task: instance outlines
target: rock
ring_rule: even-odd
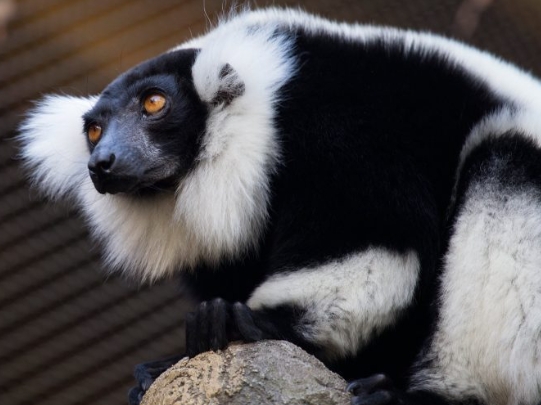
[[[341,377],[327,369],[320,361],[289,342],[281,341],[263,341],[249,344],[234,344],[225,350],[218,352],[207,352],[190,359],[185,358],[169,369],[157,379],[144,396],[141,405],[272,405],[280,404],[299,405],[350,405],[350,394],[345,391],[346,383]]]

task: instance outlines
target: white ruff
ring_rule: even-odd
[[[258,243],[260,234],[267,220],[267,215],[269,176],[279,159],[279,151],[275,137],[274,116],[277,90],[292,76],[294,69],[293,61],[289,57],[291,46],[288,40],[273,35],[273,29],[262,29],[256,32],[249,33],[246,26],[235,30],[226,25],[213,30],[200,45],[202,49],[192,69],[195,86],[202,100],[210,104],[220,89],[229,87],[228,80],[219,77],[221,68],[226,64],[231,65],[246,90],[229,105],[218,105],[211,110],[201,153],[198,157],[198,169],[183,181],[178,194],[176,212],[177,218],[182,220],[188,231],[199,244],[206,247],[204,254],[218,261],[220,252],[240,253],[247,247]]]
[[[402,255],[382,248],[372,248],[363,252],[313,268],[300,269],[290,273],[281,274],[271,277],[255,290],[247,304],[253,309],[267,307],[272,308],[283,304],[297,306],[307,311],[304,317],[299,323],[298,331],[305,339],[319,345],[328,351],[323,354],[329,359],[341,358],[355,353],[376,335],[395,322],[398,315],[411,304],[419,275],[420,265],[417,254],[413,251]]]

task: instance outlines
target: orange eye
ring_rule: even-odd
[[[96,124],[92,124],[89,128],[87,133],[89,141],[93,144],[95,144],[100,140],[102,133],[102,127]]]
[[[145,111],[149,114],[155,114],[159,112],[164,108],[166,104],[166,100],[165,97],[159,94],[152,94],[148,96],[147,96],[144,101],[144,107]]]

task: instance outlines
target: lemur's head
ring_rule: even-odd
[[[179,180],[189,172],[195,162],[205,126],[207,107],[200,99],[194,87],[191,70],[197,50],[184,50],[166,54],[135,67],[119,77],[104,90],[94,107],[84,115],[84,129],[91,154],[88,163],[90,176],[98,192],[114,194],[120,192],[138,194],[173,189],[178,185]]]
[[[209,34],[134,67],[114,80],[98,97],[47,96],[35,106],[20,127],[21,154],[35,184],[51,199],[71,198],[81,210],[91,228],[93,236],[102,243],[106,259],[112,268],[120,268],[145,280],[153,280],[181,269],[192,268],[201,263],[213,264],[251,249],[261,236],[267,223],[271,175],[276,169],[281,155],[275,125],[277,92],[294,72],[294,62],[289,55],[290,43],[278,37],[272,27],[260,30],[232,29],[227,35]]]

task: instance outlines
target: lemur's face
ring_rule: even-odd
[[[184,50],[170,53],[144,63],[121,75],[104,90],[94,108],[84,115],[84,129],[91,154],[88,164],[90,177],[99,193],[118,193],[145,194],[174,189],[180,180],[192,168],[198,153],[207,113],[206,108],[199,98],[193,86],[191,70],[196,50]]]

